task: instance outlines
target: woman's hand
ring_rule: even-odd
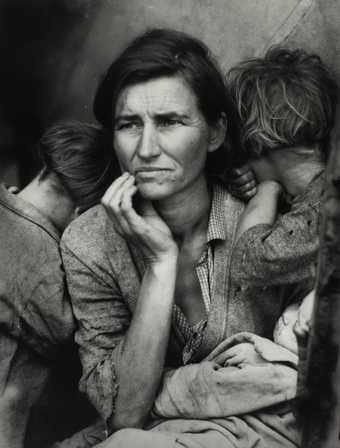
[[[251,168],[247,165],[240,166],[242,167],[232,169],[229,176],[229,189],[232,194],[243,201],[248,201],[256,194],[257,190],[256,184],[257,184],[255,176]]]
[[[141,250],[145,258],[148,263],[156,263],[162,261],[166,261],[171,257],[177,257],[178,253],[178,247],[174,240],[170,229],[157,213],[150,201],[141,200],[140,207],[141,214],[138,214],[133,207],[132,199],[137,190],[134,177],[128,173],[125,173],[114,181],[112,185],[108,188],[101,201],[107,213],[114,225],[118,233],[138,246]]]

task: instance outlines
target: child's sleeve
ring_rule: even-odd
[[[288,284],[300,282],[314,275],[316,261],[319,244],[318,234],[320,201],[312,203],[301,203],[293,205],[290,211],[280,216],[273,225],[267,224],[259,224],[249,229],[241,235],[234,247],[232,255],[232,275],[236,281],[245,283],[249,282],[258,286]]]

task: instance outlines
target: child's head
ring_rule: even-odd
[[[269,152],[279,148],[304,147],[317,147],[326,157],[328,148],[330,132],[334,121],[337,98],[337,86],[331,74],[318,56],[313,54],[309,54],[301,49],[293,50],[282,48],[271,48],[263,58],[256,58],[245,61],[233,68],[229,74],[229,83],[230,91],[238,113],[240,141],[247,159],[266,156]]]
[[[295,303],[292,304],[287,307],[277,322],[274,331],[274,342],[282,346],[295,353],[298,353],[298,347],[297,336],[304,337],[309,333],[310,329],[313,310],[315,297],[315,291],[313,290],[302,300],[301,304]]]
[[[39,178],[41,182],[47,178],[55,179],[53,185],[55,189],[70,197],[79,210],[83,211],[100,202],[102,196],[117,174],[113,162],[113,151],[110,137],[106,131],[94,125],[75,121],[66,121],[50,126],[39,141],[39,155],[43,165]]]

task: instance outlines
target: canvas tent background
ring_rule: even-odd
[[[1,66],[0,139],[0,179],[18,182],[22,185],[28,182],[38,167],[33,159],[35,143],[46,126],[56,120],[66,117],[93,121],[91,106],[97,83],[101,75],[111,61],[132,38],[149,27],[171,27],[188,32],[204,40],[216,56],[225,71],[238,61],[262,53],[271,45],[283,42],[290,46],[302,46],[308,50],[316,51],[332,66],[340,80],[340,58],[336,57],[340,38],[340,2],[335,0],[174,0],[170,3],[166,0],[95,0],[0,0],[0,37],[3,59]]]
[[[284,44],[293,47],[300,47],[319,53],[340,80],[340,0],[171,0],[110,0],[0,0],[0,46],[2,50],[0,100],[0,180],[23,186],[34,174],[38,166],[34,159],[34,145],[45,128],[53,121],[65,118],[74,118],[93,122],[91,106],[98,80],[111,61],[132,38],[149,27],[172,27],[190,33],[206,42],[218,59],[224,71],[242,59],[261,54],[271,45]],[[337,316],[338,296],[327,296],[327,285],[321,292],[328,315]],[[320,306],[317,318],[321,328],[326,327],[336,335],[336,319],[329,326]],[[339,208],[339,202],[330,199],[331,218],[326,212],[326,220],[339,224],[339,218],[334,219]],[[317,428],[317,403],[314,399],[315,412],[310,415],[309,428]],[[339,185],[331,182],[328,198],[337,194]],[[338,370],[338,347],[336,337],[334,341],[336,357],[333,367]],[[336,397],[336,380],[329,388],[327,393]],[[338,164],[334,162],[334,177],[338,175]],[[321,342],[316,334],[313,344],[317,346]],[[335,371],[331,375],[327,380],[337,379]],[[315,439],[306,442],[312,447]],[[329,254],[324,250],[326,261]],[[319,426],[324,423],[319,418]],[[321,447],[319,440],[315,446]],[[328,240],[328,247],[333,247]]]

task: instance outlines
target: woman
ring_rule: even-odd
[[[153,30],[136,39],[113,63],[97,92],[94,109],[97,119],[112,132],[114,150],[123,173],[107,191],[102,200],[103,206],[94,207],[73,223],[64,234],[62,248],[69,289],[79,327],[76,337],[83,366],[83,374],[80,386],[87,394],[107,423],[110,430],[149,427],[151,409],[161,383],[164,367],[174,367],[201,360],[228,336],[240,331],[249,331],[269,337],[285,303],[285,289],[278,286],[245,288],[230,277],[230,257],[236,226],[244,205],[228,194],[224,187],[211,177],[227,169],[225,140],[227,128],[232,130],[231,115],[223,79],[202,43],[182,33],[168,30]],[[201,446],[234,446],[233,426],[240,444],[244,438],[256,445],[260,439],[274,447],[287,440],[287,446],[294,446],[295,432],[292,436],[291,420],[285,422],[278,438],[266,431],[260,436],[261,424],[226,422],[216,430],[216,421],[202,422],[196,426],[189,420],[176,425],[176,421],[156,426],[153,432],[131,430],[119,431],[105,442],[105,446],[159,446],[174,445],[176,440],[187,446],[179,433],[194,434]],[[294,396],[296,378],[286,365],[280,370],[263,372],[276,396]],[[214,440],[205,437],[208,430]],[[269,399],[267,404],[278,402]]]

